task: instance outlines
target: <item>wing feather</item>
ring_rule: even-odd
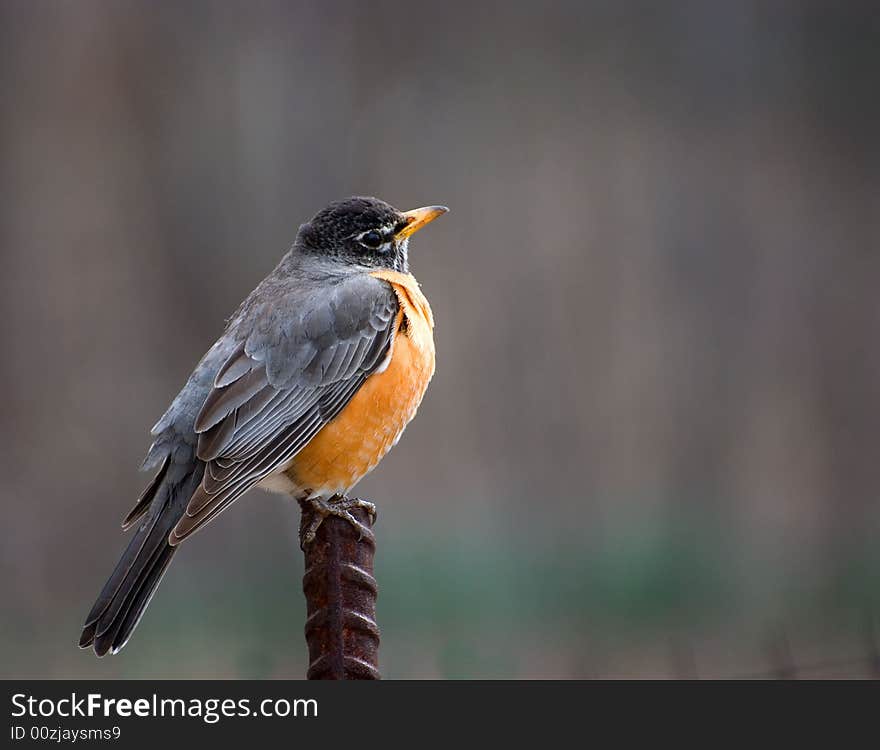
[[[328,293],[326,281],[319,290],[287,294],[282,300],[262,301],[246,302],[235,334],[240,342],[217,370],[213,386],[196,418],[195,427],[199,439],[197,454],[206,464],[203,481],[190,500],[185,513],[168,538],[175,545],[207,523],[258,482],[288,464],[316,433],[345,407],[369,375],[380,366],[392,345],[394,323],[399,308],[396,294],[389,283],[364,274],[335,281]]]

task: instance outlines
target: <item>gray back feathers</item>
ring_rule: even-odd
[[[390,284],[369,275],[366,269],[327,263],[304,273],[294,251],[248,297],[231,320],[222,338],[210,349],[153,431],[156,438],[145,463],[158,463],[184,446],[195,446],[198,459],[206,463],[204,479],[170,538],[174,544],[214,517],[249,488],[290,461],[309,440],[348,403],[365,379],[382,363],[390,348],[399,301]]]

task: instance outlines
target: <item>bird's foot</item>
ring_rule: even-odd
[[[370,518],[371,525],[376,521],[377,511],[375,504],[359,498],[350,498],[340,495],[335,495],[326,500],[322,498],[311,498],[300,501],[305,521],[306,513],[312,517],[301,528],[300,535],[301,549],[313,541],[320,526],[328,516],[336,516],[349,522],[359,534],[359,539],[371,532],[350,511],[357,509],[364,509]]]

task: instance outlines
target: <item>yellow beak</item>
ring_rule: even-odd
[[[395,234],[395,240],[401,240],[410,236],[443,214],[445,214],[449,209],[443,206],[429,206],[411,210],[403,213],[403,215],[407,221],[406,226]]]

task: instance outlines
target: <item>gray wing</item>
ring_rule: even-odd
[[[209,521],[255,484],[289,462],[325,424],[334,418],[350,400],[367,377],[380,366],[390,348],[399,301],[390,284],[367,275],[359,275],[317,285],[309,292],[270,288],[247,303],[231,328],[236,344],[218,370],[211,389],[196,418],[194,428],[198,436],[197,457],[206,463],[203,482],[190,500],[185,513],[168,538],[175,545]]]

